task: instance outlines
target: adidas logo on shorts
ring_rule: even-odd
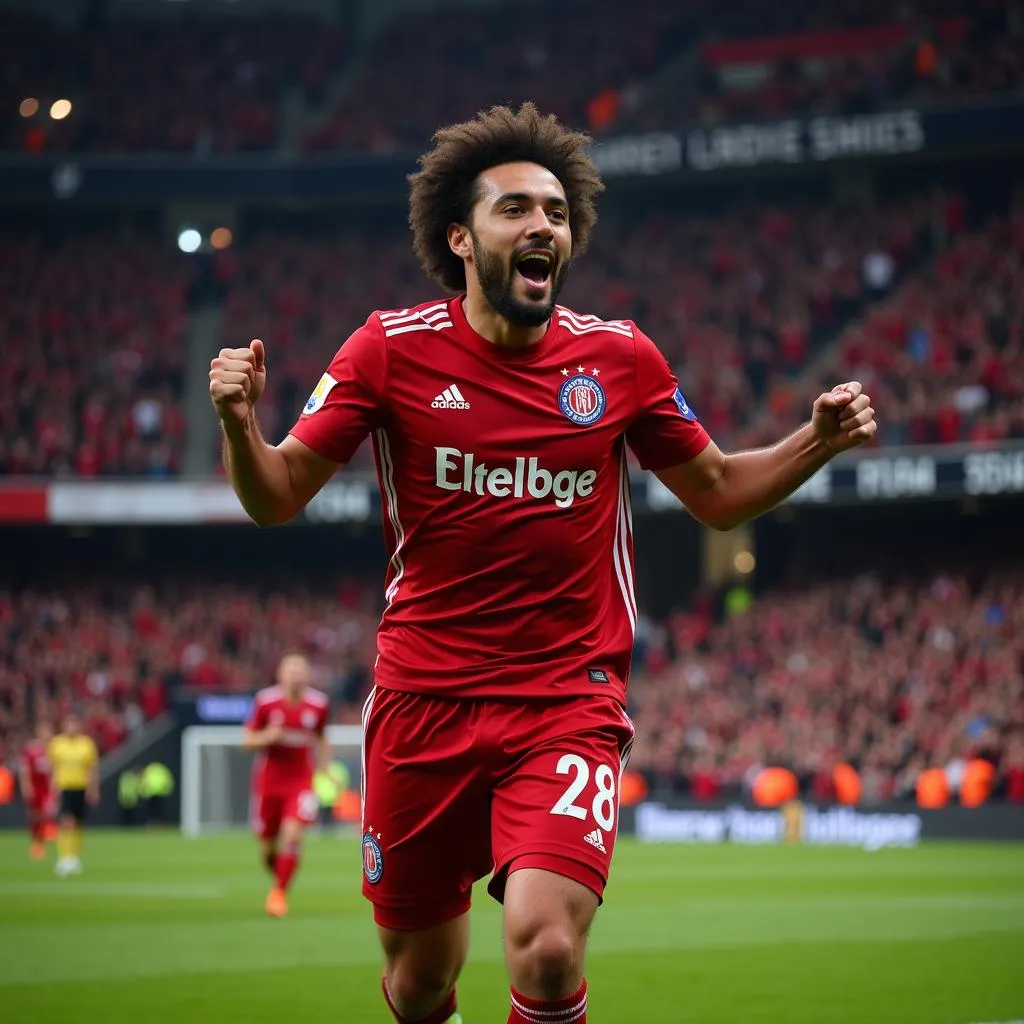
[[[595,829],[583,837],[585,841],[603,853],[608,853],[604,843],[604,837],[601,829]]]

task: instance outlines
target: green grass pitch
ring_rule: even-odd
[[[596,1024],[869,1024],[968,1024],[1024,1020],[1024,846],[940,844],[875,852],[812,847],[644,846],[620,841],[607,900],[595,924],[587,972],[591,989],[590,1020]],[[22,834],[0,834],[0,1020],[7,1024],[135,1024],[251,1022],[302,1024],[388,1024],[379,993],[379,960],[369,909],[360,896],[360,855],[355,837],[311,836],[286,920],[270,920],[261,913],[266,886],[251,839],[240,834],[187,840],[169,832],[96,832],[86,838],[84,875],[63,881],[54,878],[51,861],[32,863]],[[471,958],[460,983],[460,1008],[468,1024],[504,1024],[507,1012],[507,982],[501,958],[499,909],[478,893]]]

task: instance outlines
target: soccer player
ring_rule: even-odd
[[[53,780],[60,795],[58,840],[58,858],[55,870],[59,878],[82,872],[81,855],[82,835],[88,807],[97,805],[99,801],[98,751],[93,739],[83,732],[81,719],[75,712],[66,716],[63,733],[57,735],[47,744],[47,754],[51,767]]]
[[[588,931],[605,889],[618,820],[618,785],[634,733],[624,709],[636,617],[627,445],[702,523],[724,531],[774,507],[835,455],[875,436],[874,411],[858,382],[845,383],[815,400],[809,422],[771,448],[725,455],[706,433],[659,350],[635,323],[573,312],[555,301],[568,272],[591,238],[602,182],[585,149],[590,141],[525,103],[518,111],[497,107],[439,131],[411,180],[410,219],[415,249],[426,271],[451,294],[411,308],[375,312],[341,345],[288,436],[276,447],[264,442],[253,410],[267,382],[264,343],[221,351],[211,364],[210,395],[222,423],[226,469],[244,508],[259,525],[281,524],[295,516],[371,433],[384,505],[383,526],[390,551],[374,688],[364,707],[363,888],[372,903],[384,954],[383,994],[396,1020],[434,1024],[456,1018],[455,983],[467,952],[471,885],[490,872],[489,892],[503,904],[504,949],[511,982],[509,1024],[577,1024],[586,1020],[585,949]]]
[[[34,738],[25,744],[19,767],[19,782],[21,794],[26,806],[28,827],[30,836],[30,856],[37,861],[45,856],[45,845],[49,838],[54,814],[53,793],[50,765],[47,754],[47,747],[53,736],[53,729],[48,721],[40,720],[36,726]]]
[[[290,653],[282,658],[277,668],[276,685],[260,691],[256,696],[243,739],[245,748],[260,752],[253,769],[251,803],[251,824],[260,839],[265,866],[275,881],[265,903],[266,913],[279,918],[287,913],[287,892],[299,864],[303,834],[306,828],[317,821],[319,801],[312,787],[315,770],[327,771],[330,764],[330,746],[324,732],[330,712],[327,696],[309,685],[311,672],[308,660],[302,654]]]

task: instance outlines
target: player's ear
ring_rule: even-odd
[[[448,226],[447,232],[448,242],[453,253],[463,259],[470,258],[472,253],[472,241],[470,228],[463,224],[453,223]]]

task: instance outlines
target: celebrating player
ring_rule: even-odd
[[[575,1024],[586,1020],[585,944],[608,877],[618,818],[618,785],[634,733],[624,708],[636,617],[627,445],[701,522],[724,531],[774,507],[839,452],[869,440],[877,430],[869,398],[854,381],[817,398],[808,423],[772,448],[725,455],[707,435],[655,344],[634,323],[581,314],[555,304],[571,264],[585,249],[596,220],[595,199],[604,186],[585,149],[590,141],[526,104],[517,111],[498,107],[438,132],[411,180],[410,217],[415,249],[427,273],[456,296],[371,315],[344,343],[316,386],[291,434],[276,447],[263,441],[254,411],[268,374],[263,342],[221,352],[211,363],[210,392],[225,434],[225,465],[246,512],[262,526],[291,520],[372,433],[385,512],[383,526],[390,551],[374,689],[364,708],[363,892],[372,903],[385,958],[383,993],[396,1020],[438,1024],[456,1017],[455,982],[466,956],[471,885],[490,871],[489,892],[504,904],[505,953],[512,984],[509,1024]]]
[[[261,840],[264,863],[275,881],[264,906],[268,914],[279,918],[287,913],[287,892],[299,864],[303,834],[306,827],[317,820],[318,800],[313,789],[314,770],[327,770],[330,764],[330,747],[325,735],[329,712],[327,696],[309,686],[311,672],[308,660],[302,654],[288,654],[281,659],[276,672],[277,684],[258,692],[244,734],[243,743],[246,748],[261,751],[253,768],[251,813],[252,825]]]
[[[54,813],[53,794],[50,765],[47,754],[47,747],[53,736],[53,729],[48,721],[41,720],[37,723],[34,738],[25,744],[19,768],[19,782],[21,794],[26,806],[27,820],[30,837],[30,856],[37,861],[45,856],[45,847],[52,826]]]
[[[83,732],[80,718],[75,712],[66,715],[64,731],[48,741],[47,752],[55,785],[60,794],[57,873],[61,877],[82,872],[81,856],[82,836],[88,807],[97,805],[99,801],[98,750],[92,738]]]

